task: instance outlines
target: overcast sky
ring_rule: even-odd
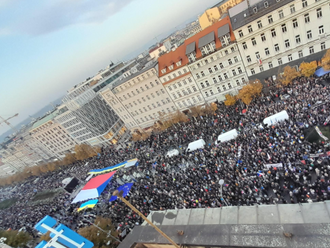
[[[0,115],[6,118],[18,112],[20,116],[10,121],[15,125],[54,100],[65,94],[67,89],[93,75],[100,69],[106,67],[111,61],[116,62],[122,59],[151,41],[157,36],[165,33],[202,12],[220,0],[95,0],[49,0],[45,1],[29,0],[0,0],[0,73],[1,77],[0,86]],[[9,129],[2,123],[0,129],[0,134]]]

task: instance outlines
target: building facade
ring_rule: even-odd
[[[135,130],[144,129],[154,125],[154,123],[158,120],[160,112],[165,113],[169,113],[177,110],[170,97],[159,80],[157,71],[158,67],[157,62],[150,62],[137,72],[117,82],[110,88],[105,89],[101,93],[102,96],[116,113],[119,115],[129,129],[133,131]]]
[[[304,61],[319,60],[330,46],[330,41],[329,36],[330,32],[329,19],[330,12],[329,5],[329,0],[270,0],[266,1],[257,1],[249,6],[247,2],[245,1],[229,10],[232,25],[247,73],[250,78],[256,78],[260,76],[261,80],[268,76],[277,75],[285,65],[298,65]]]
[[[162,54],[167,52],[167,50],[166,46],[162,43],[158,44],[156,46],[151,49],[150,48],[149,54],[152,59],[156,59]]]
[[[76,144],[77,144],[76,140],[72,138],[67,130],[61,125],[55,121],[55,117],[61,113],[61,108],[48,115],[43,118],[35,123],[32,127],[30,131],[31,136],[36,140],[42,144],[45,149],[47,149],[53,158],[60,158],[64,157],[66,153],[73,149]]]
[[[175,50],[161,56],[158,60],[158,76],[162,84],[177,108],[181,111],[183,111],[195,105],[200,105],[205,103],[205,100],[202,95],[188,67],[189,60],[185,55],[186,45],[184,44]]]
[[[231,26],[229,17],[228,16],[220,21],[205,29],[196,35],[186,40],[186,49],[185,54],[189,61],[188,67],[192,74],[196,83],[206,102],[210,103],[217,100],[221,101],[225,99],[225,94],[237,94],[242,85],[248,81],[248,78],[242,60]]]

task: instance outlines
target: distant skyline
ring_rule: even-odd
[[[156,42],[155,36],[161,36],[190,19],[201,13],[207,8],[219,2],[219,0],[169,0],[165,1],[153,0],[100,0],[96,1],[86,0],[74,0],[70,1],[58,0],[44,1],[0,0],[0,73],[1,77],[0,114],[4,119],[19,112],[19,116],[11,120],[11,124],[15,125],[36,112],[52,101],[64,95],[69,88],[95,74],[101,69],[106,67],[111,61],[116,62],[124,59],[146,46]],[[9,129],[6,125],[0,124],[0,135]]]

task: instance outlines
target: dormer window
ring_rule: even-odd
[[[176,64],[177,66],[181,66],[182,62],[181,64],[181,60],[179,60]]]
[[[168,70],[173,70],[174,67],[173,64],[168,67],[170,69]]]
[[[166,73],[166,68],[165,68],[161,70],[162,74]]]
[[[230,29],[228,24],[227,24],[223,26],[221,26],[218,30],[218,37],[220,40],[221,44],[223,47],[229,45],[231,41],[230,33]]]
[[[214,30],[206,35],[200,38],[198,43],[198,47],[200,50],[203,56],[204,56],[213,52],[216,50],[215,41],[215,35]]]

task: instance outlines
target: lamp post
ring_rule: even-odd
[[[113,195],[118,197],[119,198],[129,207],[135,212],[142,218],[150,225],[160,234],[170,242],[174,247],[179,248],[181,247],[178,245],[169,237],[163,232],[147,218],[138,210],[128,201],[123,197],[122,198],[123,192],[124,191],[121,191],[115,190],[113,194]]]
[[[228,206],[226,202],[223,198],[222,192],[222,188],[224,183],[224,181],[225,180],[221,179],[219,181],[220,186],[220,190],[221,200],[225,202],[226,206]]]

